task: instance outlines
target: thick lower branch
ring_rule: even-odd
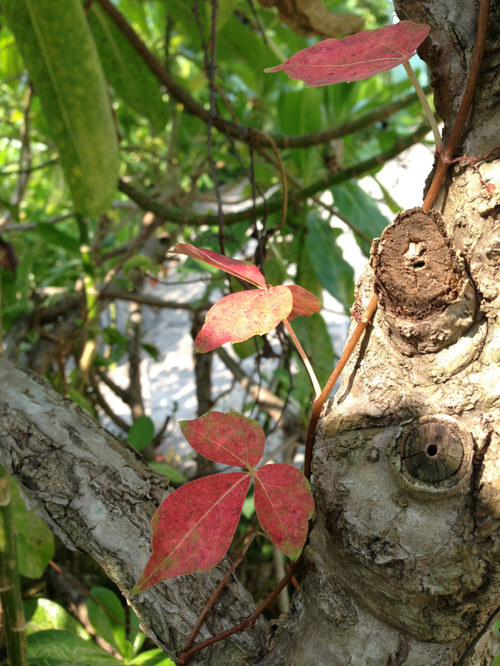
[[[170,655],[176,655],[189,635],[200,611],[223,575],[224,565],[204,574],[180,577],[154,587],[132,598],[130,592],[150,554],[150,519],[168,488],[166,479],[153,473],[138,455],[106,432],[88,414],[60,396],[42,379],[18,369],[4,359],[0,359],[0,461],[15,477],[26,500],[70,549],[78,549],[90,555],[119,587],[138,613],[147,634]],[[253,664],[264,650],[266,627],[264,621],[258,621],[254,628],[202,652],[193,662],[199,664]],[[254,611],[254,604],[245,590],[233,576],[219,599],[216,609],[207,618],[199,633],[201,641],[226,630]]]

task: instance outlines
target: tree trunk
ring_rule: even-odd
[[[489,631],[500,603],[500,395],[498,366],[500,361],[500,205],[498,193],[500,162],[494,155],[475,165],[462,162],[454,167],[432,215],[417,210],[397,218],[373,247],[371,264],[360,283],[360,294],[366,302],[375,287],[381,306],[345,371],[340,389],[320,425],[313,461],[317,509],[304,569],[303,588],[265,655],[266,622],[198,654],[192,664],[265,664],[345,666],[487,664]],[[24,496],[68,546],[86,551],[101,565],[135,607],[148,634],[170,654],[177,655],[203,605],[219,581],[224,566],[202,575],[179,577],[130,599],[130,592],[149,555],[149,521],[167,488],[131,450],[111,437],[77,407],[64,400],[38,378],[18,370],[0,358],[0,460],[18,480]],[[445,122],[444,135],[448,137],[466,78],[475,37],[477,4],[469,0],[397,0],[399,17],[430,23],[432,32],[421,53],[431,67],[438,111]],[[492,8],[489,39],[475,104],[460,149],[470,156],[485,155],[495,148],[499,133],[500,12],[497,4]],[[201,639],[224,630],[254,610],[252,600],[234,577],[202,627]]]
[[[418,209],[400,215],[373,246],[371,264],[359,286],[365,303],[375,289],[380,302],[373,324],[344,372],[341,386],[319,425],[313,460],[317,514],[306,555],[306,575],[302,596],[275,641],[275,649],[261,664],[377,666],[403,664],[407,666],[467,664],[474,666],[492,663],[488,645],[492,624],[500,606],[500,240],[498,143],[500,135],[499,96],[500,16],[498,4],[491,9],[489,37],[477,93],[460,149],[470,156],[487,155],[497,146],[497,152],[473,165],[463,162],[453,168],[431,216]],[[397,0],[399,18],[429,23],[432,29],[421,54],[431,68],[437,107],[445,123],[444,139],[449,135],[464,87],[475,38],[477,3],[452,0]]]

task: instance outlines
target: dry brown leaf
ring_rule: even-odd
[[[326,8],[321,0],[259,0],[260,5],[266,8],[276,7],[280,15],[280,19],[296,33],[306,36],[318,36],[328,38],[340,38],[358,32],[363,28],[364,20],[360,17],[350,14],[339,14],[332,12]]]

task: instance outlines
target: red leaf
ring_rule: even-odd
[[[414,23],[410,21],[402,21],[396,24],[369,31],[365,31],[340,39],[327,39],[297,53],[280,65],[264,70],[268,72],[285,71],[291,78],[303,81],[310,86],[319,86],[348,81],[365,79],[377,73],[391,69],[409,59],[431,30],[428,25]]]
[[[184,254],[220,269],[245,281],[260,287],[266,287],[265,278],[256,266],[242,261],[230,258],[213,251],[206,249],[199,249],[190,244],[178,243],[172,250],[172,252]]]
[[[152,521],[152,554],[133,591],[137,593],[161,581],[178,575],[206,571],[217,565],[227,552],[236,528],[251,477],[248,473],[238,472],[205,477],[186,484],[169,495],[162,503],[154,515]]]
[[[265,289],[243,291],[228,295],[213,305],[207,314],[205,322],[195,341],[195,352],[207,352],[217,348],[227,342],[241,342],[255,335],[262,335],[274,329],[283,319],[287,318],[292,309],[293,301],[292,293],[287,287],[277,286]]]
[[[298,316],[308,316],[321,311],[321,303],[314,295],[305,289],[297,285],[290,285],[286,287],[292,292],[293,298],[293,305],[291,313],[286,317],[290,321]]]
[[[314,501],[310,492],[308,481],[300,471],[290,465],[282,464],[269,464],[258,470],[255,475],[255,508],[260,524],[270,537],[272,542],[286,555],[293,559],[298,557],[304,545],[307,534],[308,520],[314,511]]]
[[[257,422],[236,412],[225,413],[213,411],[193,420],[180,422],[181,429],[189,444],[199,453],[205,457],[218,463],[250,469],[256,466],[263,454],[265,443],[265,436],[263,430]]]

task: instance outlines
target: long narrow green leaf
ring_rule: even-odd
[[[12,31],[41,103],[52,137],[58,148],[64,172],[77,210],[86,216],[105,212],[111,203],[117,187],[119,163],[117,138],[106,83],[97,52],[80,0],[4,0],[3,8],[8,25]]]

